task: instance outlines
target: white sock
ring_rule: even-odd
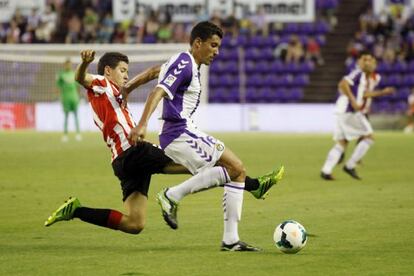
[[[225,168],[218,166],[219,167],[208,168],[197,174],[180,184],[172,187],[168,189],[167,194],[168,197],[178,202],[185,196],[191,193],[195,193],[204,190],[216,187],[230,181],[230,178]]]
[[[238,223],[241,218],[243,199],[244,183],[235,182],[231,182],[224,185],[223,205],[224,219],[224,225],[223,242],[227,244],[232,244],[239,241],[238,228]]]
[[[328,153],[327,158],[322,168],[322,172],[326,174],[331,174],[333,169],[338,162],[340,158],[340,157],[344,151],[344,148],[338,143],[333,146],[333,147]]]
[[[367,152],[374,141],[372,139],[368,139],[366,138],[359,142],[355,148],[353,153],[349,160],[347,161],[346,166],[347,168],[351,169],[355,168],[358,161],[360,161]]]

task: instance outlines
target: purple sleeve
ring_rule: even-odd
[[[182,53],[178,57],[168,68],[162,80],[158,83],[157,87],[161,87],[168,95],[169,99],[172,100],[177,92],[187,88],[192,78],[192,63],[191,59],[188,54]]]
[[[354,85],[355,82],[361,75],[362,72],[358,67],[353,70],[347,75],[343,78],[351,85]]]

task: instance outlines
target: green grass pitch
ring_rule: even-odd
[[[186,197],[182,202],[179,212],[180,228],[176,231],[169,229],[162,219],[159,208],[154,199],[155,193],[162,188],[182,181],[188,176],[154,176],[150,190],[146,229],[140,235],[134,236],[84,223],[79,220],[58,223],[49,228],[43,226],[44,221],[68,196],[77,195],[84,206],[122,209],[120,185],[111,171],[109,153],[99,133],[85,133],[83,142],[60,143],[60,133],[2,132],[0,139],[0,275],[391,275],[414,275],[414,136],[395,133],[376,133],[376,142],[358,169],[363,181],[354,181],[338,167],[333,174],[338,178],[333,182],[324,182],[319,177],[319,171],[332,142],[330,135],[290,135],[255,133],[215,134],[243,160],[249,175],[256,177],[284,163],[286,170],[285,178],[278,187],[274,187],[266,200],[256,200],[249,193],[245,193],[242,218],[239,231],[242,239],[264,249],[261,253],[231,253],[219,251],[222,233],[222,189],[218,188]],[[296,255],[286,255],[278,251],[271,242],[275,225],[286,219],[293,219],[302,223],[309,232],[318,236],[309,238],[307,246]]]

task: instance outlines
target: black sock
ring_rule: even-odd
[[[258,189],[259,185],[259,182],[257,178],[251,178],[248,176],[246,176],[245,183],[245,185],[244,190],[248,191],[252,191]]]
[[[85,222],[86,222],[100,226],[107,227],[107,224],[108,220],[111,210],[109,209],[97,209],[85,207],[80,207],[76,209],[74,213],[74,217],[78,218]]]

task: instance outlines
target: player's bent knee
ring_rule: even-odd
[[[134,224],[130,224],[128,228],[129,228],[128,231],[129,229],[128,233],[137,235],[137,234],[141,233],[144,229],[145,225],[141,223],[132,223]]]
[[[237,163],[239,164],[234,164],[231,169],[229,173],[231,180],[236,181],[244,181],[244,179],[246,175],[246,170],[242,162]]]

